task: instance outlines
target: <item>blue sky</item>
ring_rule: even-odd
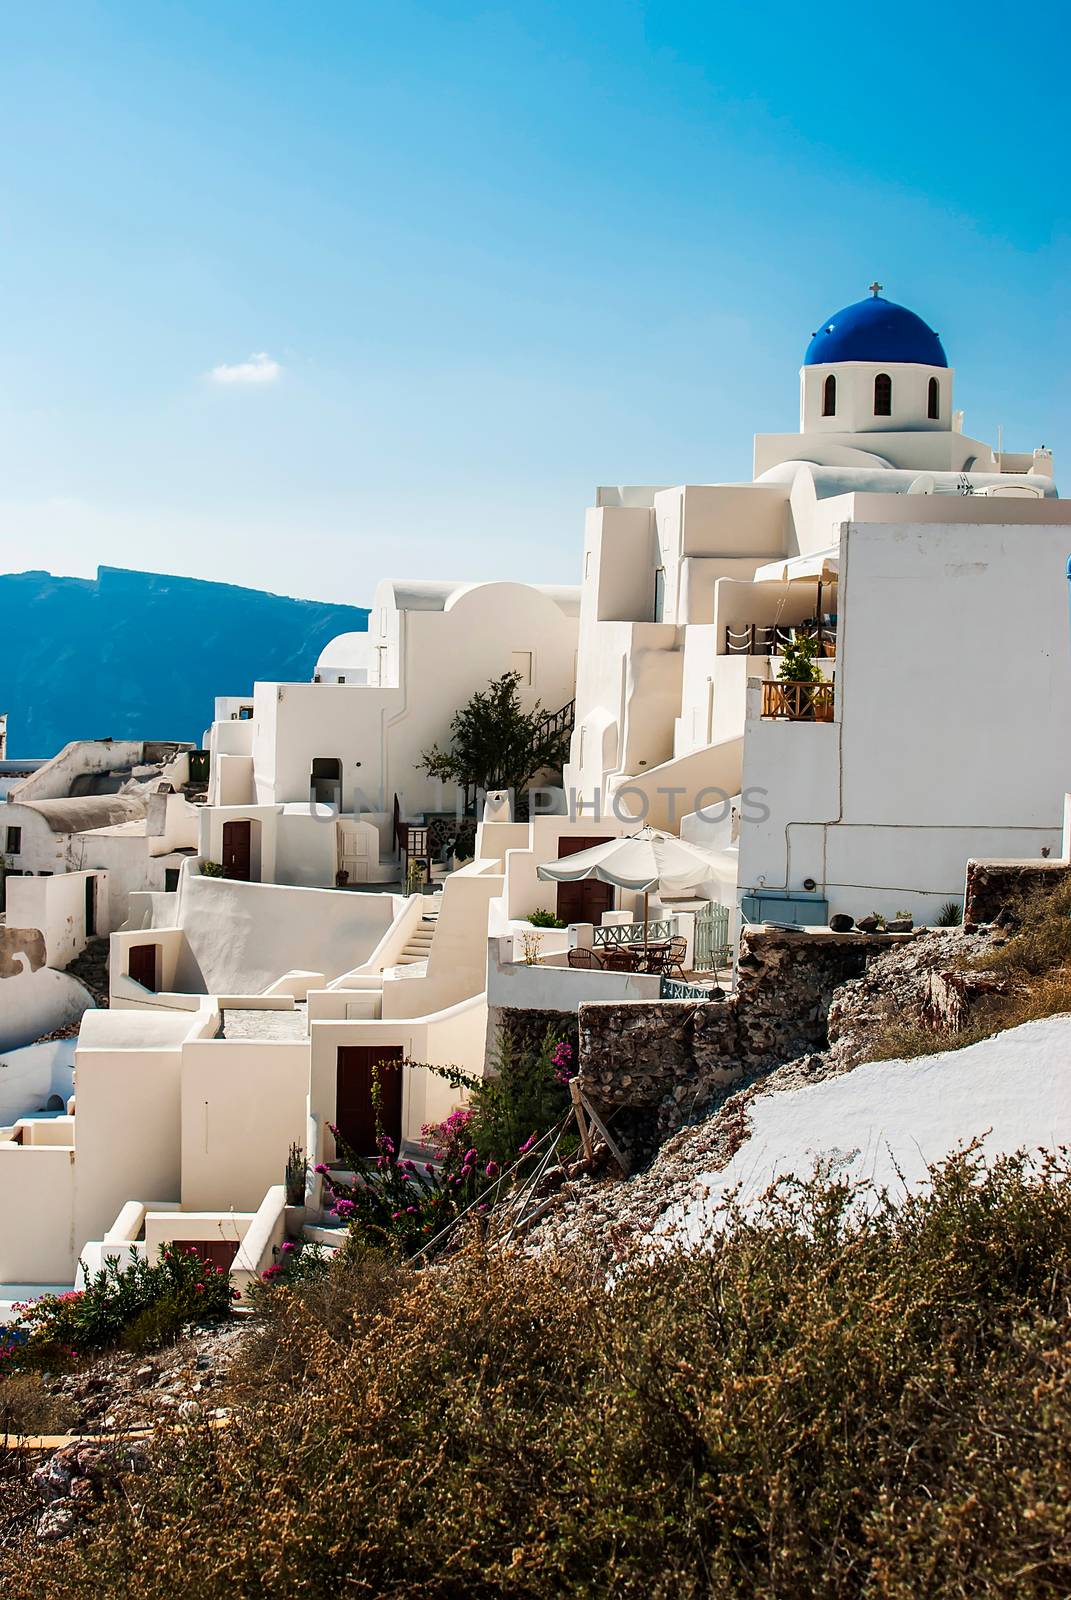
[[[49,3],[5,7],[0,34],[0,569],[88,574],[99,562],[218,578],[315,598],[367,602],[380,575],[577,579],[584,508],[596,483],[708,481],[750,476],[751,433],[797,426],[797,369],[812,329],[876,277],[942,333],[969,432],[1019,448],[1052,445],[1065,484],[1070,473],[1067,24],[1057,7],[932,6],[617,4],[410,4]]]

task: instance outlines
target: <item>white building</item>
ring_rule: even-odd
[[[586,528],[576,720],[567,780],[587,802],[739,850],[739,892],[750,914],[815,920],[828,912],[911,911],[921,919],[961,890],[968,855],[1027,857],[1060,848],[1063,797],[1069,780],[1068,709],[1071,684],[1065,573],[1071,509],[1056,496],[1049,450],[1012,455],[966,435],[953,403],[953,376],[938,337],[918,317],[875,293],[829,319],[810,342],[801,372],[800,433],[757,436],[752,483],[600,490]],[[772,686],[790,630],[817,631],[827,691],[790,694]]]
[[[11,786],[0,812],[0,846],[6,879],[98,870],[107,873],[109,903],[98,932],[125,921],[129,893],[174,887],[182,860],[194,851],[197,840],[197,812],[183,792],[189,780],[189,745],[106,739],[74,741]]]
[[[467,584],[416,581],[380,583],[366,634],[345,634],[325,648],[311,684],[256,684],[249,699],[220,701],[205,742],[212,761],[207,805],[201,816],[200,853],[226,866],[230,876],[311,887],[333,885],[340,870],[354,884],[398,879],[396,823],[455,810],[456,794],[420,770],[421,755],[435,744],[448,744],[451,717],[475,692],[510,670],[519,673],[518,694],[526,711],[538,701],[550,715],[571,704],[575,691],[578,592],[508,583]]]
[[[835,912],[910,911],[921,920],[962,891],[966,858],[1059,855],[1068,769],[1071,664],[1065,575],[1071,510],[1056,494],[1048,450],[1013,456],[965,435],[941,341],[920,319],[875,291],[822,325],[803,359],[799,434],[757,436],[752,481],[599,490],[586,522],[580,593],[514,584],[381,583],[366,634],[340,636],[324,650],[310,684],[256,684],[247,698],[218,700],[204,755],[179,754],[169,795],[166,775],[75,794],[45,767],[5,812],[35,873],[97,867],[112,925],[111,1010],[86,1016],[76,1055],[76,1104],[65,1118],[15,1117],[0,1136],[0,1281],[70,1282],[82,1252],[148,1253],[167,1237],[212,1245],[244,1280],[269,1260],[283,1228],[282,1171],[290,1141],[302,1142],[311,1161],[333,1159],[336,1121],[359,1150],[372,1139],[371,1064],[392,1061],[481,1069],[498,1008],[571,1011],[584,999],[655,999],[657,975],[571,966],[569,949],[638,916],[640,901],[596,883],[543,883],[538,867],[649,821],[715,847],[718,868],[697,900],[649,906],[689,946],[711,896],[749,916],[816,922]],[[512,669],[525,706],[575,720],[563,812],[516,822],[497,806],[478,829],[474,859],[424,893],[405,892],[405,829],[454,812],[457,797],[419,770],[471,693]],[[389,1128],[404,1148],[451,1107],[454,1092],[432,1072],[400,1067]],[[84,934],[70,884],[37,911],[57,950]],[[63,834],[48,806],[136,805]],[[815,682],[781,679],[784,651],[813,637]],[[187,806],[190,780],[206,782],[203,807]],[[537,912],[567,925],[534,929]],[[136,848],[145,882],[125,865]]]

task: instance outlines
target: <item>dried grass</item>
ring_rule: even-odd
[[[908,1059],[942,1050],[959,1049],[1026,1022],[1071,1012],[1071,876],[1057,887],[1037,890],[1010,907],[1022,923],[1004,944],[962,964],[965,971],[997,975],[1003,982],[1004,992],[983,997],[972,1006],[964,1026],[955,1029],[941,1028],[916,1015],[904,1017],[899,1009],[891,1009],[867,1046],[867,1059]]]
[[[862,1214],[840,1185],[818,1182],[779,1190],[760,1217],[740,1220],[702,1256],[668,1258],[610,1288],[577,1260],[524,1261],[471,1252],[422,1274],[369,1255],[352,1257],[323,1282],[282,1291],[245,1364],[235,1427],[162,1443],[154,1472],[131,1480],[83,1542],[0,1573],[4,1594],[47,1600],[302,1600],[306,1597],[635,1597],[641,1600],[807,1596],[830,1600],[1065,1596],[1071,1588],[1071,1179],[1063,1162],[1033,1173],[1019,1160],[984,1171],[963,1157],[936,1176],[933,1193]]]

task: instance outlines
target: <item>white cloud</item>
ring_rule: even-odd
[[[272,383],[278,380],[282,373],[282,366],[265,352],[259,352],[251,355],[247,360],[232,364],[220,364],[213,368],[210,375],[213,381],[224,384],[259,384]]]

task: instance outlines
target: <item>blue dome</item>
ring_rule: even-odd
[[[944,369],[949,365],[938,335],[915,313],[880,296],[873,295],[835,313],[813,336],[804,356],[804,365],[826,365],[847,362],[908,363]]]

